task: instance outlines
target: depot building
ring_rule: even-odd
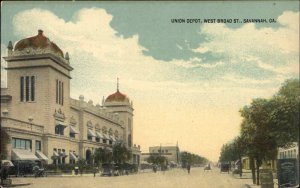
[[[70,84],[72,67],[68,53],[64,53],[57,45],[44,35],[43,30],[38,30],[38,35],[18,41],[14,46],[9,41],[8,48],[8,54],[4,58],[7,63],[7,88],[1,88],[1,129],[5,130],[8,136],[7,138],[1,138],[3,142],[7,142],[1,152],[6,150],[6,158],[13,161],[26,160],[35,160],[43,161],[48,164],[74,164],[79,159],[85,159],[91,164],[93,154],[97,148],[107,148],[111,151],[114,143],[121,142],[132,151],[132,163],[139,164],[140,147],[133,144],[133,107],[132,102],[125,94],[121,93],[117,87],[116,92],[103,99],[101,104],[94,105],[92,101],[85,101],[82,95],[77,99],[70,98]]]

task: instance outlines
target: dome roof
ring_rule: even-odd
[[[14,48],[15,51],[21,51],[27,48],[40,49],[48,49],[52,52],[63,58],[63,53],[61,49],[54,43],[49,40],[49,38],[45,37],[42,30],[38,30],[38,35],[20,40],[21,41],[18,41]]]
[[[123,94],[117,90],[118,91],[110,95],[106,98],[105,102],[128,102],[129,104],[129,98],[124,94]]]

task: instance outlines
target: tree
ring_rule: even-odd
[[[147,162],[150,163],[157,165],[162,166],[167,163],[168,163],[168,161],[166,157],[160,155],[152,154],[148,157]]]
[[[269,130],[271,129],[270,116],[274,108],[274,104],[268,100],[259,98],[253,100],[250,106],[246,106],[241,110],[241,114],[244,119],[241,129],[241,134],[243,138],[244,143],[249,147],[247,153],[251,160],[255,159],[256,165],[257,174],[257,178],[255,182],[259,185],[259,168],[262,164],[263,160],[274,159],[276,158],[277,150],[277,146],[275,138],[271,135]],[[253,174],[253,165],[251,168]]]
[[[240,162],[242,161],[241,158],[245,153],[245,149],[243,145],[243,140],[238,136],[230,142],[222,146],[220,155],[219,160],[219,162],[228,163],[232,162],[230,161],[235,161],[239,160]]]
[[[290,79],[285,81],[280,89],[276,95],[271,100],[275,107],[274,108],[271,114],[270,119],[272,126],[270,130],[270,134],[275,138],[278,147],[288,147],[294,142],[299,142],[299,106],[300,100],[299,93],[300,95],[299,80],[297,79]]]
[[[205,158],[196,154],[191,153],[189,152],[183,151],[182,153],[181,151],[180,157],[181,155],[181,159],[182,167],[186,167],[187,164],[196,165],[202,165],[208,163],[208,160]]]
[[[132,155],[131,151],[126,148],[124,144],[120,143],[116,143],[113,147],[113,158],[114,162],[122,164],[130,160]]]
[[[83,171],[87,164],[87,161],[84,159],[78,159],[77,164],[79,168],[80,173],[82,176]]]
[[[97,148],[94,153],[94,160],[97,165],[100,166],[100,164],[106,163],[110,163],[112,160],[112,156],[111,151],[110,151],[106,148]]]

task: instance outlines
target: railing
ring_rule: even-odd
[[[70,102],[71,106],[79,108],[84,108],[85,110],[86,111],[97,115],[107,120],[111,121],[120,125],[121,125],[119,118],[118,118],[108,111],[106,110],[108,109],[104,109],[97,106],[95,106],[84,101],[80,101],[70,98]]]
[[[23,130],[32,132],[37,133],[43,134],[44,132],[44,127],[40,125],[38,125],[31,123],[19,120],[16,120],[11,118],[5,117],[1,117],[1,123],[3,128],[9,128]]]

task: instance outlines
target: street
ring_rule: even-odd
[[[136,174],[126,176],[108,177],[100,177],[99,174],[95,177],[92,175],[87,175],[74,177],[74,176],[57,177],[35,178],[13,178],[13,182],[31,183],[31,185],[23,187],[32,188],[78,188],[85,187],[94,188],[98,187],[113,188],[120,188],[124,187],[129,188],[195,188],[244,188],[245,184],[249,184],[252,180],[245,178],[241,179],[234,177],[230,174],[224,173],[220,173],[219,169],[216,168],[210,171],[204,171],[203,168],[191,168],[191,172],[189,175],[186,170],[180,169],[174,169],[164,172],[160,171],[156,173],[150,172],[143,172]]]

